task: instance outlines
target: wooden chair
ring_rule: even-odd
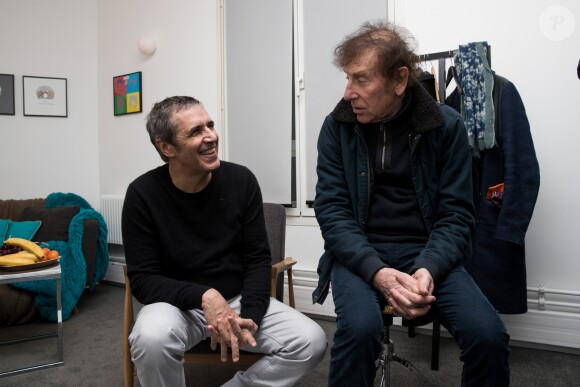
[[[288,288],[288,302],[291,307],[295,308],[295,303],[292,276],[292,266],[297,263],[292,257],[285,257],[285,246],[286,212],[282,205],[270,203],[264,203],[264,213],[267,232],[272,258],[271,283],[271,296],[283,302],[284,273],[287,272]],[[124,322],[123,337],[124,387],[133,387],[135,373],[134,366],[132,362],[128,337],[133,327],[134,319],[133,298],[131,292],[130,284],[127,274],[127,269],[124,265],[125,289]],[[224,364],[220,358],[220,350],[212,351],[208,339],[187,352],[184,357],[184,362],[192,364]],[[261,358],[264,355],[241,351],[240,361],[235,364],[248,367]],[[231,358],[228,358],[227,362],[231,364]]]

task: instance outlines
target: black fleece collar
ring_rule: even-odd
[[[436,128],[443,126],[445,122],[443,114],[438,104],[428,92],[417,81],[414,86],[408,87],[407,91],[410,91],[412,95],[411,117],[412,126],[414,131],[418,133],[423,133]],[[331,115],[336,121],[354,124],[358,123],[356,116],[353,111],[350,103],[343,98],[336,106]]]

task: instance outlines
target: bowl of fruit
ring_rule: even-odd
[[[52,250],[46,247],[42,247],[37,243],[21,238],[10,238],[2,242],[0,249],[0,270],[11,271],[16,271],[29,270],[52,266],[58,264],[60,256],[57,250]]]

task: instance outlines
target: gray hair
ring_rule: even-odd
[[[361,27],[353,33],[346,36],[342,42],[334,49],[334,64],[342,70],[366,51],[371,50],[376,52],[379,65],[379,70],[385,79],[392,80],[398,76],[398,69],[406,66],[409,70],[409,83],[412,84],[420,72],[419,65],[420,59],[418,55],[414,52],[418,46],[416,41],[409,31],[404,28],[382,20],[364,22]]]
[[[168,159],[156,145],[156,141],[158,140],[171,145],[175,145],[174,140],[175,135],[178,129],[173,119],[174,114],[195,105],[201,105],[201,102],[192,97],[186,96],[172,96],[154,104],[153,108],[147,116],[146,127],[149,134],[150,140],[156,149],[163,161],[167,163]]]

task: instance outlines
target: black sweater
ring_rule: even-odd
[[[269,304],[269,292],[271,259],[264,222],[261,192],[255,176],[243,166],[221,161],[220,167],[212,173],[212,178],[209,184],[203,191],[193,194],[186,193],[173,186],[167,165],[161,166],[142,175],[129,185],[124,202],[122,220],[122,231],[125,254],[133,294],[140,303],[166,302],[184,310],[201,308],[201,297],[206,290],[214,288],[226,299],[242,294],[241,318],[250,318],[259,326]]]
[[[371,243],[390,243],[427,242],[428,234],[419,206],[412,178],[411,167],[410,136],[412,128],[410,119],[412,96],[409,92],[403,102],[403,106],[396,116],[388,120],[363,126],[373,172],[371,199],[366,233]]]

